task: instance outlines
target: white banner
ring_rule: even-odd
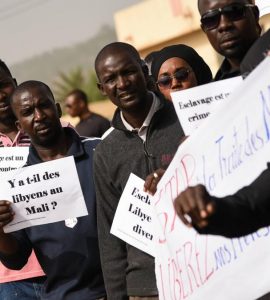
[[[199,86],[192,88],[171,93],[172,98],[174,106],[184,132],[187,136],[191,135],[194,130],[201,125],[202,122],[221,104],[227,99],[230,94],[242,81],[242,76],[232,78],[218,81]]]
[[[184,299],[199,300],[203,299],[234,300],[244,299],[253,300],[270,291],[269,271],[270,267],[270,228],[264,228],[248,236],[235,239],[229,239],[213,236],[198,235],[195,231],[184,226],[176,216],[173,206],[173,202],[177,195],[188,186],[200,183],[204,184],[210,193],[217,196],[223,196],[233,193],[242,187],[250,183],[265,169],[270,156],[270,58],[267,58],[231,95],[215,114],[210,117],[181,145],[168,169],[158,185],[158,190],[153,201],[157,218],[154,218],[158,230],[157,234],[156,261],[156,274],[160,299],[167,300]]]
[[[258,7],[260,11],[260,17],[264,16],[265,15],[270,13],[270,1],[268,0],[255,0],[255,2]]]
[[[143,193],[144,180],[131,173],[121,197],[116,211],[111,229],[111,233],[133,246],[155,257],[154,231],[152,221],[153,212],[152,201],[152,196],[144,192]]]
[[[11,208],[15,213],[14,219],[4,227],[4,232],[10,232],[32,226],[50,223],[83,216],[88,214],[81,188],[73,156],[50,161],[19,169],[11,174],[4,174],[0,179],[0,199],[7,200],[12,202]]]

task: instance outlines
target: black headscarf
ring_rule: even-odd
[[[163,63],[167,60],[171,58],[176,57],[180,58],[186,61],[190,66],[194,72],[199,86],[200,85],[211,82],[212,80],[212,73],[209,67],[205,62],[201,56],[192,48],[186,45],[182,44],[173,45],[166,47],[155,53],[154,59],[151,66],[151,72],[155,80],[157,81],[160,68]]]

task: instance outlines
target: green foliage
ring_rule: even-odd
[[[68,73],[62,72],[59,73],[59,77],[53,82],[53,91],[57,102],[63,103],[65,98],[68,93],[75,89],[81,89],[86,93],[88,97],[88,101],[91,102],[99,101],[104,99],[96,85],[97,81],[95,73],[93,70],[89,70],[86,72],[83,71],[82,67],[77,67]]]

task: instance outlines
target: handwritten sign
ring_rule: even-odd
[[[269,277],[270,259],[269,253],[270,241],[270,227],[263,228],[253,234],[237,239],[228,239],[220,237],[199,235],[192,229],[185,227],[177,217],[173,207],[173,202],[177,195],[188,186],[200,183],[204,184],[210,193],[217,196],[223,196],[233,193],[242,187],[251,183],[265,168],[269,161],[270,141],[270,58],[266,58],[254,71],[234,92],[221,106],[219,110],[205,121],[179,148],[171,164],[158,185],[158,190],[153,199],[156,217],[152,218],[157,232],[156,263],[156,274],[160,299],[172,300],[179,299],[206,299],[233,300],[242,299],[253,300],[270,291],[270,281],[264,279]]]
[[[155,247],[152,222],[153,208],[151,204],[151,196],[143,191],[144,180],[131,173],[127,183],[120,199],[115,215],[111,229],[111,233],[133,246],[153,256],[154,256],[154,247]]]
[[[260,17],[264,16],[265,15],[270,13],[270,5],[269,0],[256,0],[255,3],[258,7],[260,12]]]
[[[225,101],[230,94],[242,81],[242,76],[236,77],[219,81],[210,83],[189,89],[184,90],[176,92],[174,92],[171,94],[174,106],[183,129],[186,135],[190,135],[221,103]]]
[[[6,174],[0,178],[1,191],[0,192],[0,199],[8,200],[12,202],[12,208],[15,213],[14,220],[4,227],[4,232],[12,232],[24,228],[37,225],[50,223],[77,217],[84,216],[88,214],[76,169],[75,163],[73,157],[66,157],[68,158],[59,159],[19,169],[14,173],[10,174]]]
[[[0,147],[0,177],[3,173],[13,171],[18,169],[25,165],[29,151],[29,147]]]

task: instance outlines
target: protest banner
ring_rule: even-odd
[[[244,237],[232,239],[208,235],[198,235],[194,230],[184,226],[177,216],[173,207],[173,202],[177,195],[188,186],[200,183],[204,184],[212,195],[221,196],[232,194],[242,187],[251,183],[267,166],[270,156],[270,58],[266,58],[240,85],[221,107],[200,126],[179,148],[172,162],[159,183],[157,191],[153,200],[155,214],[153,220],[157,238],[156,257],[156,275],[160,299],[167,300],[184,299],[199,300],[203,299],[234,300],[244,299],[253,300],[270,291],[269,271],[270,265],[269,249],[270,245],[270,227],[263,228],[254,233]]]
[[[81,188],[73,156],[50,161],[19,169],[11,174],[7,173],[0,177],[0,199],[11,201],[12,203],[11,207],[15,214],[14,219],[4,227],[4,232],[10,232],[32,226],[50,223],[87,215],[88,214]]]
[[[155,246],[153,232],[154,232],[152,222],[153,208],[151,204],[152,200],[151,196],[143,191],[144,180],[131,173],[121,197],[116,211],[111,229],[111,233],[133,246],[155,257],[154,250]]]
[[[29,151],[29,147],[0,147],[0,176],[1,176],[6,172],[8,172],[16,170],[21,167],[25,165]]]
[[[225,101],[230,94],[242,81],[242,76],[232,78],[218,81],[195,87],[188,89],[175,92],[171,93],[173,103],[177,114],[184,132],[187,136],[191,135],[194,130],[199,127],[202,122],[222,103]]]
[[[258,7],[260,12],[260,17],[264,16],[265,15],[270,13],[270,5],[269,0],[256,0],[255,3]]]

